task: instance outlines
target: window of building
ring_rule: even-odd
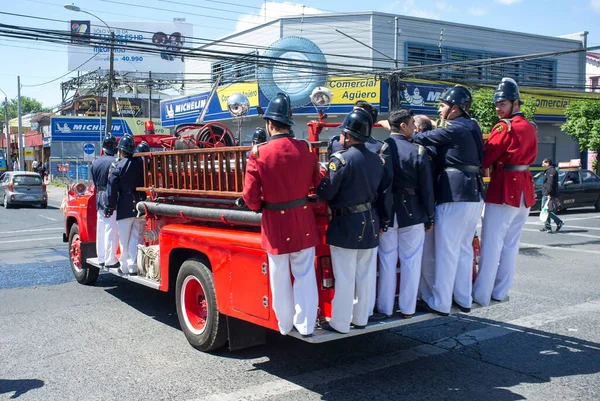
[[[440,67],[434,70],[428,70],[424,73],[417,76],[421,78],[433,78],[454,81],[478,81],[484,83],[496,83],[502,78],[507,76],[513,78],[522,85],[548,87],[554,86],[556,82],[555,74],[556,70],[556,61],[549,59],[538,59],[523,61],[501,62],[480,66],[461,65]],[[416,43],[408,43],[406,49],[408,66],[424,66],[430,64],[437,64],[493,58],[505,57],[510,55],[486,51],[468,50],[450,47],[441,48],[435,45]]]
[[[222,77],[221,83],[233,83],[247,81],[256,80],[257,66],[257,57],[258,53],[255,51],[246,55],[233,60],[219,61],[211,64],[211,81],[214,83],[220,74]]]
[[[600,76],[592,76],[594,77],[590,77],[590,81],[591,91],[594,92],[600,92]]]

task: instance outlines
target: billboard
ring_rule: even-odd
[[[68,55],[68,70],[89,71],[100,69],[108,70],[110,58],[111,29],[116,37],[113,44],[114,50],[114,71],[125,71],[166,73],[184,73],[184,56],[176,53],[190,42],[193,35],[193,25],[185,23],[118,22],[109,22],[110,29],[101,22],[73,20],[70,24],[70,30],[72,37]],[[143,46],[156,51],[151,53],[133,49],[131,47]]]
[[[56,141],[71,142],[99,142],[104,138],[106,118],[60,116],[51,118],[51,126],[52,144]],[[144,124],[147,119],[135,118],[112,118],[112,135],[118,138],[126,134],[135,135],[144,135]],[[169,134],[169,130],[162,127],[159,121],[154,120],[154,128],[156,134]]]

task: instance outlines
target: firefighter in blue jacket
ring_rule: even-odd
[[[107,206],[107,189],[110,165],[115,161],[115,153],[117,146],[117,139],[109,133],[103,140],[103,155],[96,159],[92,164],[91,169],[91,173],[96,193],[97,222],[96,233],[96,244],[97,256],[100,266],[109,268],[118,267],[118,260],[116,255],[118,246],[118,232],[116,220],[114,215],[105,218],[105,210]]]
[[[344,150],[334,153],[330,159],[328,171],[317,189],[317,194],[322,198],[329,201],[332,217],[327,230],[327,242],[330,246],[335,282],[335,292],[332,304],[332,313],[331,320],[322,324],[322,328],[343,333],[349,332],[351,323],[358,328],[366,326],[370,312],[372,288],[375,284],[373,279],[377,261],[377,247],[379,242],[380,218],[378,211],[383,212],[381,226],[386,227],[389,221],[384,210],[385,193],[390,181],[384,174],[384,162],[380,156],[368,150],[365,143],[370,135],[372,120],[368,112],[362,109],[356,109],[347,115],[341,127],[341,140]]]
[[[448,314],[454,301],[463,312],[469,312],[472,304],[472,265],[473,255],[472,240],[483,206],[483,183],[480,172],[483,161],[483,141],[481,131],[476,121],[472,120],[468,114],[472,98],[468,89],[457,84],[441,96],[438,112],[441,118],[440,126],[433,130],[416,133],[413,138],[414,142],[422,145],[435,147],[438,174],[435,180],[436,203],[435,218],[435,242],[436,264],[433,291],[432,295],[418,305],[418,309],[444,315]]]
[[[378,252],[380,260],[377,305],[378,312],[390,317],[393,315],[396,290],[396,267],[399,259],[400,265],[399,308],[402,316],[408,318],[414,316],[420,279],[425,230],[431,230],[433,225],[434,211],[434,200],[432,176],[427,151],[424,146],[410,142],[415,130],[415,125],[412,111],[408,109],[399,109],[391,112],[388,119],[391,130],[390,137],[386,139],[381,150],[385,162],[393,167],[393,177],[390,196],[393,200],[390,227],[381,236]]]
[[[146,193],[136,191],[136,187],[143,187],[144,183],[143,174],[143,160],[139,157],[134,158],[135,144],[131,135],[122,137],[117,148],[119,159],[111,168],[108,183],[108,204],[104,214],[110,216],[116,211],[116,217],[121,251],[120,270],[122,274],[137,274],[137,246],[139,242],[141,225],[136,217],[137,213],[136,204],[146,198]]]
[[[354,106],[354,109],[362,109],[366,111],[371,115],[371,119],[372,123],[369,131],[371,132],[373,125],[377,122],[378,110],[369,103],[365,101],[357,101]],[[344,149],[340,141],[340,135],[336,135],[331,138],[328,144],[327,151],[328,159],[333,154]],[[369,136],[365,142],[365,146],[371,151],[375,153],[379,152],[383,144],[383,143],[369,135]]]

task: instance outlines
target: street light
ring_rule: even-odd
[[[109,81],[107,97],[106,116],[105,136],[107,136],[111,133],[112,127],[112,114],[113,92],[112,83],[113,85],[114,65],[114,38],[115,40],[114,32],[110,26],[103,20],[101,18],[90,12],[83,10],[79,7],[73,4],[63,6],[64,8],[71,11],[80,12],[90,15],[94,17],[103,23],[108,29],[110,33],[110,46],[109,69]],[[102,137],[100,141],[102,143]]]

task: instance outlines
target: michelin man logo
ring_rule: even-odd
[[[411,96],[406,88],[403,92],[403,95],[406,101],[412,106],[425,106],[424,99],[420,94],[420,91],[418,87],[415,87],[413,91],[413,95]]]
[[[171,119],[175,117],[175,113],[173,107],[174,106],[170,104],[166,106],[166,114],[167,118]]]
[[[70,133],[72,132],[67,123],[63,123],[65,124],[61,127],[59,123],[56,123],[56,127],[57,131],[61,132],[62,133]]]

